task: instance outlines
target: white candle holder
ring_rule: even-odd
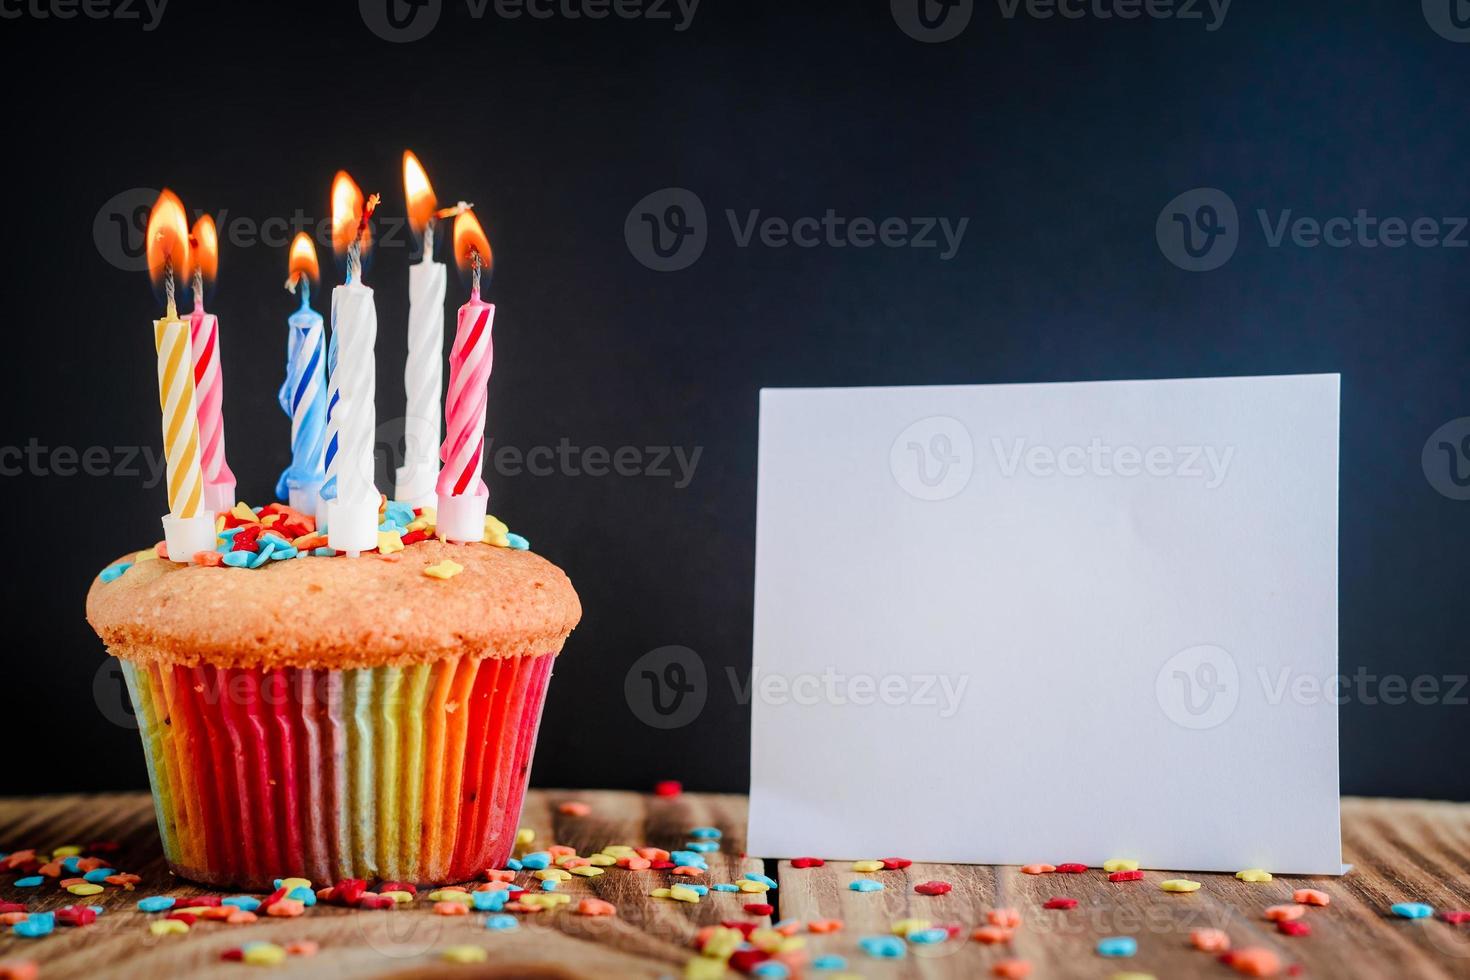
[[[393,499],[416,508],[435,506],[437,501],[435,488],[438,476],[438,469],[431,461],[411,460],[395,470],[395,491]]]
[[[191,518],[185,518],[167,514],[162,517],[165,545],[170,561],[186,564],[190,562],[195,554],[202,551],[216,551],[217,540],[214,514],[201,514]]]
[[[212,512],[218,512],[230,510],[236,505],[236,482],[232,479],[214,483],[205,482],[204,491],[205,507]]]
[[[335,550],[343,552],[349,557],[355,557],[378,546],[378,498],[353,501],[345,501],[339,498],[327,502],[328,524],[328,545]]]
[[[488,493],[455,495],[438,494],[437,501],[436,532],[438,537],[453,544],[480,543],[485,539],[485,519],[488,507]]]

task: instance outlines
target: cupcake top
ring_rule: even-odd
[[[509,657],[556,654],[581,617],[580,601],[568,578],[557,566],[529,551],[485,543],[454,545],[431,539],[418,540],[388,555],[367,554],[357,558],[301,557],[246,569],[127,556],[92,582],[86,602],[87,619],[113,655],[132,661],[269,669],[279,667],[342,669],[433,662],[450,656]]]

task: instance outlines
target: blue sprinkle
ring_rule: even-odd
[[[515,871],[519,871],[523,870],[523,865],[521,861],[517,859],[512,858],[507,860],[506,865],[506,870]]]
[[[278,890],[282,885],[283,879],[277,878],[273,880],[273,884],[272,886],[274,890]]]
[[[1390,907],[1394,915],[1404,918],[1413,919],[1427,918],[1433,914],[1434,910],[1432,906],[1422,903],[1407,902],[1409,903],[1396,903]]]
[[[682,886],[696,892],[702,897],[708,894],[709,888],[703,884],[693,883],[682,883]]]
[[[85,882],[103,884],[106,878],[117,873],[114,869],[108,868],[100,868],[87,872],[83,875]]]
[[[218,532],[217,536],[224,539],[232,541],[235,536],[242,530],[245,525],[239,525],[237,526],[223,529]]]
[[[37,938],[45,936],[54,931],[55,926],[54,913],[32,913],[24,920],[14,925],[13,931],[16,935],[29,938]]]
[[[259,551],[253,554],[246,552],[239,552],[248,557],[248,567],[252,569],[259,568],[271,559],[274,548],[270,545],[262,544]]]
[[[529,550],[529,543],[527,539],[516,533],[511,532],[506,535],[508,544],[511,549],[524,551]]]
[[[926,944],[942,943],[950,937],[946,929],[936,927],[928,929],[915,931],[908,934],[907,938],[911,943]]]
[[[298,549],[291,545],[278,546],[272,553],[272,560],[287,560],[297,557],[299,553]]]
[[[316,557],[334,557],[337,553],[335,549],[327,546],[322,546],[312,550],[311,554]]]
[[[746,872],[743,877],[747,880],[763,883],[767,885],[769,889],[774,890],[778,887],[777,882],[771,878],[763,874],[754,872]]]
[[[1130,936],[1115,936],[1104,938],[1098,941],[1096,948],[1099,955],[1114,958],[1134,956],[1137,950],[1137,940]]]
[[[176,899],[168,896],[150,896],[137,901],[138,909],[143,912],[154,912],[163,911],[173,908],[176,903]]]
[[[757,965],[750,970],[750,975],[761,977],[775,978],[775,980],[784,980],[790,976],[790,971],[784,964],[772,960],[768,960]]]
[[[699,853],[705,853],[718,852],[720,848],[719,843],[712,841],[692,841],[686,844],[687,849]]]
[[[103,583],[109,583],[120,577],[132,566],[133,562],[120,562],[106,568],[101,572],[99,577]]]
[[[41,876],[37,875],[17,879],[12,883],[17,887],[27,888],[32,887],[36,887],[42,884],[45,879]]]
[[[307,887],[302,886],[294,889],[289,892],[286,897],[290,899],[302,902],[304,906],[310,907],[315,905],[317,901],[314,891]]]
[[[541,881],[541,889],[544,891],[555,891],[558,886],[558,881],[551,879]]]
[[[506,931],[518,928],[518,922],[514,916],[507,914],[499,914],[488,917],[485,924],[486,928],[498,931]]]
[[[673,851],[669,859],[677,866],[692,866],[704,870],[708,869],[707,861],[702,855],[696,852],[685,850]]]
[[[62,868],[71,875],[75,875],[79,873],[79,866],[80,856],[71,856],[64,859],[61,863]]]
[[[869,955],[876,958],[902,958],[907,954],[904,942],[899,937],[888,935],[863,936],[859,941],[859,946]]]
[[[828,954],[816,958],[811,964],[813,969],[821,971],[829,971],[844,970],[848,967],[845,957],[835,954]]]
[[[540,851],[529,853],[523,856],[520,861],[522,868],[529,870],[541,870],[550,866],[551,862],[551,856],[549,852]]]
[[[738,892],[739,888],[737,885],[733,884],[720,883],[713,886],[713,890],[719,892]]]
[[[510,894],[508,890],[499,890],[497,891],[479,891],[471,893],[473,908],[477,911],[500,912],[508,900]]]
[[[254,555],[246,551],[230,551],[225,553],[222,560],[224,565],[240,568],[249,567],[249,562]]]
[[[254,911],[258,909],[261,903],[259,899],[245,895],[229,896],[221,900],[223,905],[231,906],[244,911]]]
[[[689,836],[697,840],[718,840],[722,838],[722,831],[714,827],[696,827],[689,831]]]
[[[849,889],[858,892],[874,892],[883,890],[884,886],[881,882],[870,879],[858,879],[853,881],[848,885]]]
[[[105,908],[101,906],[97,906],[87,906],[95,915],[100,916],[104,914]]]
[[[509,884],[506,890],[508,893],[513,895],[524,891],[525,889],[521,886],[513,884]]]

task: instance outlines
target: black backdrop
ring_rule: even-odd
[[[415,148],[443,197],[475,200],[498,254],[491,294],[499,306],[489,428],[499,445],[699,450],[692,481],[656,475],[490,474],[494,510],[572,574],[587,609],[553,684],[534,777],[539,784],[643,786],[673,776],[694,788],[742,790],[748,773],[748,716],[726,674],[749,670],[757,398],[760,386],[995,382],[1340,371],[1343,375],[1342,670],[1452,678],[1465,673],[1470,504],[1436,490],[1446,476],[1421,466],[1421,449],[1437,427],[1470,413],[1470,236],[1451,219],[1470,213],[1464,104],[1470,49],[1435,3],[1236,0],[1221,24],[1203,1],[1186,16],[1045,18],[985,0],[950,42],[922,43],[903,31],[886,1],[705,0],[682,31],[681,15],[571,19],[562,0],[550,19],[471,14],[463,0],[445,0],[435,28],[418,43],[390,43],[373,33],[356,3],[169,3],[153,30],[125,17],[58,19],[59,3],[5,0],[0,29],[10,183],[3,198],[6,338],[3,445],[38,448],[0,479],[6,515],[3,792],[142,787],[144,764],[81,606],[91,576],[122,551],[156,541],[164,497],[112,450],[160,443],[149,321],[159,307],[129,254],[138,188],[174,187],[188,206],[226,213],[222,276],[211,302],[222,318],[229,452],[244,497],[264,502],[288,453],[288,421],[275,404],[288,310],[280,218],[325,216],[331,174],[341,166],[385,196],[383,238],[367,277],[379,292],[379,417],[401,416],[407,247],[388,227],[402,212],[399,153]],[[1351,696],[1342,713],[1344,791],[1470,798],[1470,767],[1451,765],[1470,730],[1463,692],[1422,705]],[[725,214],[970,219],[960,249],[738,246]],[[666,732],[640,722],[623,692],[630,664],[666,644],[694,649],[708,668],[708,704],[690,725]],[[647,269],[625,242],[625,220],[638,200],[671,186],[693,190],[707,211],[707,246],[697,262],[675,273]],[[1220,188],[1239,209],[1237,251],[1213,272],[1184,272],[1154,226],[1172,197],[1200,187]],[[1255,214],[1430,218],[1453,247],[1273,244]],[[104,476],[61,475],[70,459],[62,447],[108,449]]]

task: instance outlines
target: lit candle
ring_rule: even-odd
[[[482,542],[484,535],[484,520],[488,503],[488,490],[482,478],[488,383],[494,354],[491,335],[495,307],[481,300],[481,274],[493,265],[489,243],[472,211],[466,208],[456,217],[453,231],[455,258],[460,267],[472,270],[471,298],[459,309],[456,334],[450,357],[450,378],[446,400],[446,437],[441,450],[442,467],[438,480],[437,530],[440,537],[452,543]]]
[[[362,192],[345,171],[340,171],[332,184],[333,248],[346,253],[346,282],[334,288],[331,301],[332,345],[338,350],[335,359],[330,354],[328,443],[325,452],[326,479],[321,493],[327,504],[328,546],[354,557],[377,546],[379,496],[374,480],[374,447],[376,432],[375,387],[375,348],[377,321],[373,290],[362,282],[362,249],[369,232],[369,219],[379,200],[375,194],[364,203]]]
[[[200,443],[188,322],[178,317],[175,298],[175,275],[187,275],[189,263],[188,227],[184,209],[176,195],[164,189],[151,211],[146,232],[146,251],[151,279],[163,284],[166,303],[165,317],[154,321],[169,513],[162,518],[167,554],[172,561],[188,563],[197,552],[214,550],[216,542],[213,515],[204,509],[203,479],[199,454]]]
[[[436,223],[434,189],[417,157],[409,150],[403,150],[403,191],[408,200],[408,222],[415,232],[423,236],[424,250],[420,259],[408,268],[408,359],[403,371],[403,386],[407,397],[403,430],[403,465],[398,468],[393,497],[419,508],[434,505],[434,482],[439,474],[439,421],[444,382],[444,263],[434,261],[434,227]]]
[[[203,215],[196,221],[190,236],[194,309],[190,316],[190,334],[198,424],[202,445],[201,458],[205,507],[214,512],[228,510],[235,505],[236,480],[226,461],[222,406],[223,382],[220,361],[218,319],[204,309],[204,290],[206,283],[216,279],[218,264],[218,241],[215,223],[209,215]]]
[[[300,306],[288,319],[288,353],[286,379],[279,392],[280,405],[291,419],[292,463],[281,475],[276,488],[276,496],[298,510],[315,515],[318,511],[321,485],[324,479],[323,452],[327,400],[325,335],[323,319],[310,305],[311,284],[318,278],[318,264],[315,249],[309,236],[298,232],[290,249],[286,289],[300,296]]]

